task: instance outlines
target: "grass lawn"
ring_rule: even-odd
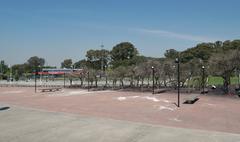
[[[209,76],[208,79],[208,84],[211,85],[223,85],[223,78],[221,77]],[[231,83],[232,85],[237,84],[238,84],[238,78],[236,75],[235,77],[231,77]]]

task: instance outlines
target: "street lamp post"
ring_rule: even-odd
[[[39,69],[40,75],[39,73],[40,79],[40,83],[42,83],[42,66],[39,65]]]
[[[1,61],[0,63],[1,71],[0,78],[2,81],[3,77],[3,65]]]
[[[35,84],[35,94],[37,91],[37,70],[35,66],[35,73],[34,71],[35,76],[34,74]]]
[[[238,69],[238,88],[240,88],[240,69]]]
[[[103,70],[104,66],[103,63],[104,65],[103,60],[103,51],[104,45],[103,44],[99,47],[101,47],[101,69],[103,72],[104,68]]]
[[[9,69],[9,78],[8,76],[9,79],[8,80],[11,84],[11,65],[8,65]]]
[[[66,74],[64,71],[64,87],[65,89],[65,84],[66,76],[65,78]]]
[[[177,80],[178,94],[178,102],[177,106],[180,107],[180,63],[179,58],[176,58],[175,63],[177,63]]]
[[[202,92],[204,96],[205,92],[205,88],[204,90],[205,86],[205,68],[206,67],[202,66],[202,91],[204,92]]]
[[[87,72],[88,80],[88,92],[90,90],[89,85],[89,71]]]
[[[107,86],[108,82],[107,73],[106,75],[106,70],[107,66],[105,64],[104,72],[106,79],[106,88]]]
[[[152,66],[152,82],[153,80],[152,85],[152,94],[154,94],[154,92],[155,86],[154,88],[155,84],[155,73],[154,66]]]

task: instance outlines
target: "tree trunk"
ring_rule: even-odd
[[[132,88],[133,86],[133,76],[131,76],[130,85]]]
[[[150,81],[149,76],[147,79],[148,82],[147,87],[149,87]]]
[[[70,79],[70,86],[72,86],[72,79]]]
[[[95,87],[98,87],[98,81],[96,77],[95,80]]]
[[[139,87],[139,85],[140,77],[138,75],[137,80],[137,87]]]
[[[164,76],[164,87],[167,87],[166,78]]]
[[[105,80],[106,78],[105,83],[106,88],[108,85],[108,79],[106,75],[106,77]]]
[[[81,88],[83,85],[83,78],[81,77],[80,79],[81,83]]]
[[[144,78],[142,77],[141,84],[142,88],[144,84]]]
[[[116,83],[115,79],[113,79],[112,82],[112,88],[114,88]]]
[[[229,92],[230,78],[231,77],[227,75],[223,77],[224,81],[224,87],[223,90],[224,88],[224,93],[228,94]]]
[[[124,85],[123,80],[123,79],[120,80],[121,84],[122,89]]]

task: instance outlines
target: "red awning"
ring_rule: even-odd
[[[39,75],[63,75],[65,73],[63,72],[38,72]],[[35,72],[32,73],[35,74]]]

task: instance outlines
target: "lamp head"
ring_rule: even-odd
[[[179,58],[176,58],[175,61],[175,63],[179,63]]]

